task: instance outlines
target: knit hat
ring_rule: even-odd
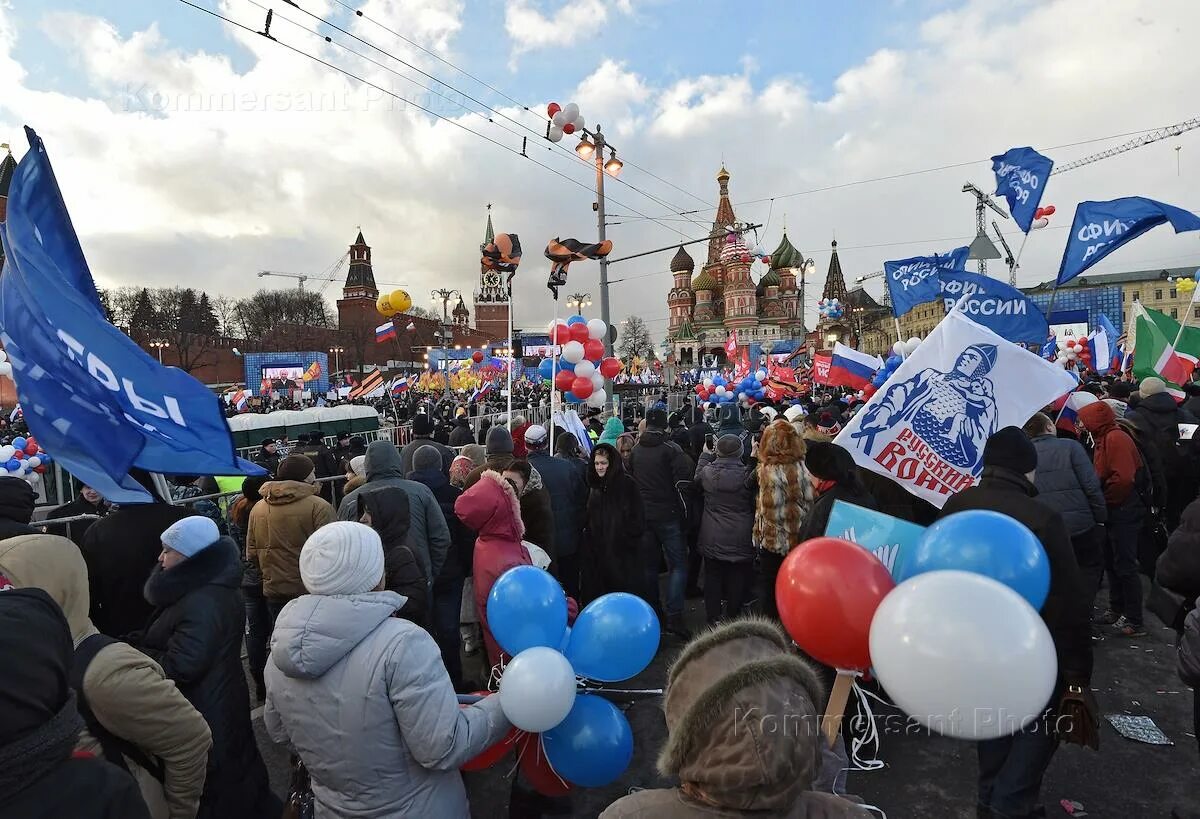
[[[304,455],[290,455],[281,462],[276,472],[276,476],[278,480],[306,481],[309,476],[314,473],[315,468],[311,459]]]
[[[1108,388],[1108,393],[1111,398],[1118,399],[1124,401],[1133,393],[1133,386],[1130,382],[1124,381],[1116,381]]]
[[[365,477],[365,469],[366,455],[359,455],[350,459],[349,464],[350,469],[356,476]]]
[[[656,408],[649,411],[646,416],[646,427],[661,430],[666,430],[668,422],[667,412],[665,410]]]
[[[220,533],[215,522],[208,516],[192,515],[175,522],[162,533],[161,541],[164,546],[189,558],[217,542],[220,538]]]
[[[459,453],[460,457],[465,457],[475,466],[482,465],[486,459],[487,452],[484,446],[477,444],[468,444],[461,449]]]
[[[1138,389],[1139,395],[1144,399],[1152,395],[1158,394],[1166,391],[1166,385],[1163,379],[1153,376],[1141,379]]]
[[[464,485],[467,475],[476,467],[467,456],[460,454],[454,458],[448,472],[448,476],[451,484],[460,487]]]
[[[852,456],[842,447],[834,443],[817,441],[809,443],[805,459],[805,463],[809,471],[815,476],[823,480],[831,480],[837,483],[842,483],[848,481],[854,473],[856,467]]]
[[[342,595],[361,594],[374,590],[384,573],[384,555],[380,537],[371,527],[355,522],[337,520],[318,529],[307,539],[300,553],[299,566],[302,581],[309,593],[323,595]]]
[[[800,405],[796,404],[784,411],[784,418],[789,422],[795,422],[801,418],[801,416],[805,414],[804,408]]]
[[[1037,451],[1032,442],[1021,429],[1015,426],[1007,426],[992,434],[987,440],[984,449],[982,462],[984,466],[989,466],[1006,468],[1024,475],[1035,470],[1037,466]]]
[[[440,470],[442,460],[440,451],[434,446],[426,444],[417,448],[413,454],[412,465],[414,471],[430,469],[436,469]]]
[[[413,420],[413,435],[431,435],[434,430],[434,423],[432,417],[424,413],[418,413]]]
[[[539,449],[546,445],[548,440],[547,431],[545,427],[541,425],[535,424],[526,429],[524,437],[527,448]]]
[[[817,430],[825,435],[835,436],[840,432],[841,426],[832,414],[826,412],[819,415],[817,426]]]
[[[727,434],[719,437],[716,442],[715,449],[717,456],[727,458],[740,456],[743,450],[743,445],[741,440],[737,435]]]
[[[487,455],[503,454],[512,454],[514,449],[514,443],[512,435],[508,429],[501,425],[495,425],[490,428],[486,437],[486,451]]]

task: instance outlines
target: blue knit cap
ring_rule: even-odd
[[[189,558],[212,545],[221,538],[217,525],[208,517],[194,515],[181,519],[166,529],[160,538],[163,545]]]

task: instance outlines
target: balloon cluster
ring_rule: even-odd
[[[377,300],[377,309],[380,314],[386,317],[390,317],[408,311],[414,305],[410,296],[404,289],[397,289],[380,295]]]
[[[944,735],[971,740],[989,739],[1014,733],[1042,713],[1054,687],[1058,669],[1052,638],[1038,612],[1048,596],[1050,577],[1049,562],[1040,541],[1025,525],[1005,515],[987,510],[972,510],[949,515],[928,528],[914,546],[898,554],[892,574],[871,551],[844,539],[821,536],[794,548],[783,561],[776,583],[776,598],[783,625],[802,649],[821,662],[849,672],[872,672],[900,708],[920,723]]]
[[[12,378],[13,367],[5,351],[0,350],[0,377],[5,377]]]
[[[11,444],[0,446],[0,474],[31,479],[31,474],[43,474],[46,470],[46,466],[52,462],[51,456],[40,449],[36,440],[32,437],[15,437]]]
[[[700,383],[695,386],[695,392],[703,401],[715,403],[731,403],[739,399],[739,392],[746,392],[741,387],[741,382],[736,386],[723,376],[717,375],[712,377],[707,377]]]
[[[587,319],[577,315],[565,320],[559,319],[551,323],[549,330],[552,344],[563,345],[556,369],[554,359],[543,359],[539,365],[539,373],[543,379],[552,382],[555,389],[563,392],[568,401],[586,401],[590,407],[603,407],[609,397],[603,386],[605,378],[614,378],[624,366],[618,358],[605,356],[604,338],[610,333],[607,324],[601,319]]]
[[[1055,213],[1056,209],[1053,205],[1046,206],[1037,208],[1034,215],[1034,219],[1031,223],[1030,229],[1032,230],[1045,228],[1049,223],[1049,217]]]
[[[844,308],[839,299],[835,298],[828,299],[823,298],[818,301],[818,311],[820,316],[824,318],[835,319],[841,318],[844,314]]]
[[[744,406],[749,406],[754,402],[761,401],[765,396],[764,383],[769,375],[765,369],[760,369],[755,372],[748,374],[733,387],[738,401]]]
[[[1070,337],[1058,347],[1056,358],[1056,363],[1064,367],[1070,367],[1073,362],[1079,362],[1088,368],[1092,365],[1091,352],[1088,346],[1083,342]]]
[[[537,735],[525,743],[520,766],[527,774],[543,760],[565,791],[571,784],[593,788],[609,784],[623,773],[633,756],[632,729],[623,713],[602,697],[578,688],[577,677],[603,682],[617,682],[636,676],[652,662],[659,645],[659,622],[652,609],[639,596],[615,592],[595,599],[579,613],[572,627],[567,626],[567,602],[559,583],[544,570],[531,566],[518,566],[504,573],[492,586],[486,606],[488,625],[501,648],[513,657],[502,670],[498,694],[503,712],[516,729]],[[539,781],[536,770],[530,780]]]
[[[1190,294],[1196,289],[1198,280],[1200,282],[1200,269],[1198,269],[1191,278],[1181,278],[1174,281],[1177,291],[1181,293]]]
[[[561,106],[556,102],[551,102],[547,107],[547,115],[551,118],[547,136],[552,142],[560,142],[565,134],[570,135],[577,131],[582,131],[585,127],[585,119],[580,113],[579,106],[573,102],[569,103],[565,106]]]

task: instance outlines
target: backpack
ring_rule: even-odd
[[[127,759],[132,760],[140,767],[150,773],[160,783],[164,781],[165,775],[164,766],[160,760],[148,757],[142,749],[127,740],[113,734],[101,724],[92,711],[84,691],[83,680],[88,668],[99,652],[106,647],[119,641],[106,635],[97,633],[85,638],[74,651],[69,683],[76,694],[76,707],[90,734],[100,743],[104,759],[128,772]]]

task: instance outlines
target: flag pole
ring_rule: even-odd
[[[1191,309],[1197,300],[1197,295],[1200,294],[1200,287],[1195,287],[1192,292],[1192,296],[1189,302],[1188,309],[1180,322],[1180,326],[1176,336],[1172,345],[1172,351],[1176,350],[1188,321],[1192,314],[1193,310]]]
[[[549,444],[549,456],[554,456],[554,423],[555,409],[557,402],[557,389],[555,384],[558,368],[559,354],[555,336],[557,332],[558,310],[557,290],[554,294],[554,311],[552,327],[549,340],[551,347],[552,369],[549,409],[549,417],[547,427],[547,433],[550,439]]]
[[[513,298],[511,277],[508,284],[508,294],[509,300],[507,317],[508,321],[508,340],[509,346],[508,350],[507,383],[507,420],[510,427],[512,422],[513,400],[513,392],[512,373],[515,358],[514,354],[515,350],[513,335]]]

